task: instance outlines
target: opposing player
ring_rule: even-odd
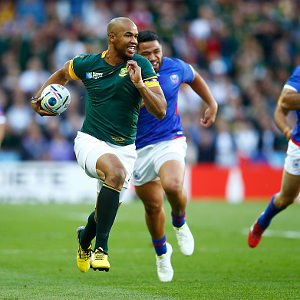
[[[41,109],[40,96],[43,89],[49,84],[56,83],[64,85],[70,80],[82,80],[87,91],[85,120],[82,127],[75,140],[74,150],[79,164],[89,176],[98,179],[98,196],[95,210],[90,214],[86,226],[77,229],[79,248],[77,256],[77,264],[80,271],[87,272],[90,268],[107,271],[111,268],[108,259],[108,237],[117,212],[121,188],[128,186],[136,157],[135,143],[138,116],[142,98],[148,111],[158,119],[162,119],[166,112],[166,101],[157,79],[157,76],[148,60],[135,54],[138,32],[136,25],[129,18],[116,18],[111,20],[107,27],[108,41],[108,50],[98,54],[88,55],[81,55],[67,62],[64,67],[51,75],[32,101],[33,108],[41,115],[53,115]],[[94,254],[92,259],[91,241],[96,236]]]
[[[289,141],[283,172],[280,192],[275,194],[272,198],[267,208],[260,216],[250,229],[248,236],[248,245],[253,248],[258,245],[262,237],[263,233],[269,225],[273,217],[295,201],[300,191],[300,66],[297,66],[288,80],[283,87],[274,115],[274,119],[277,126]],[[292,110],[296,111],[297,117],[297,124],[293,130],[289,126],[286,118],[288,114]]]
[[[204,127],[208,127],[216,121],[217,105],[211,94],[207,85],[198,73],[188,64],[179,59],[164,57],[162,51],[162,46],[156,33],[149,31],[141,31],[138,37],[138,53],[148,59],[157,73],[160,84],[167,100],[167,112],[164,120],[157,120],[150,115],[144,107],[140,110],[136,143],[138,157],[135,164],[133,179],[137,195],[142,199],[145,209],[145,216],[156,254],[157,273],[160,280],[165,282],[173,280],[173,269],[171,263],[172,246],[166,242],[166,237],[164,229],[165,215],[163,208],[164,192],[172,208],[172,220],[181,252],[187,256],[192,255],[194,248],[194,240],[191,232],[185,220],[185,212],[187,201],[187,195],[183,187],[185,168],[185,158],[187,145],[180,118],[177,112],[177,102],[179,86],[184,82],[188,83],[193,89],[208,105],[201,123]]]

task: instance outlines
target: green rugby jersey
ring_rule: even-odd
[[[81,131],[104,141],[119,145],[127,145],[135,142],[137,127],[137,123],[142,97],[132,82],[126,68],[126,62],[115,66],[109,65],[104,58],[107,51],[97,54],[85,55],[81,55],[71,60],[69,71],[71,78],[77,80],[82,80],[87,90],[85,119]],[[159,86],[157,76],[148,60],[139,55],[135,54],[132,59],[136,61],[141,68],[142,78],[146,86]]]

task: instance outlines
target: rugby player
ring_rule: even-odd
[[[137,43],[138,30],[136,26],[130,19],[121,17],[111,20],[107,27],[108,43],[108,50],[101,53],[88,55],[80,55],[69,61],[60,69],[51,75],[32,100],[32,105],[35,111],[41,115],[54,115],[41,109],[40,98],[43,89],[48,85],[54,83],[66,85],[69,80],[82,80],[87,92],[85,120],[75,139],[74,149],[78,163],[90,177],[98,178],[98,194],[95,211],[90,214],[86,226],[77,228],[79,247],[77,258],[77,265],[80,271],[87,272],[91,266],[94,270],[107,271],[111,268],[108,259],[108,239],[118,208],[121,189],[127,186],[131,176],[136,156],[135,143],[138,116],[142,99],[147,109],[155,118],[162,119],[166,112],[166,101],[157,79],[157,76],[148,60],[139,55],[135,54]],[[91,241],[96,236],[96,239],[92,257]]]
[[[172,281],[174,271],[171,264],[172,245],[167,242],[164,228],[165,220],[165,213],[163,209],[164,192],[172,208],[171,216],[179,247],[182,253],[187,256],[193,255],[194,247],[194,239],[185,219],[185,212],[187,201],[187,194],[183,187],[185,170],[185,158],[187,146],[180,117],[177,111],[178,92],[181,84],[186,82],[204,100],[207,105],[201,124],[205,127],[209,127],[214,123],[217,112],[217,104],[210,92],[209,88],[198,72],[190,65],[179,59],[164,57],[161,44],[156,33],[149,31],[141,31],[138,37],[138,53],[149,60],[157,74],[159,82],[167,101],[167,112],[164,120],[157,120],[147,112],[146,108],[142,107],[139,117],[136,144],[138,157],[134,166],[133,181],[137,194],[143,202],[145,209],[145,218],[156,254],[157,273],[160,280],[164,282]]]
[[[273,195],[269,204],[266,209],[255,222],[250,229],[248,236],[248,245],[253,248],[258,245],[264,232],[270,224],[273,217],[283,210],[288,206],[293,203],[299,194],[300,190],[300,66],[297,66],[288,80],[283,87],[281,94],[278,101],[276,109],[274,113],[274,120],[277,126],[285,136],[288,141],[288,147],[283,172],[280,192]],[[295,111],[297,115],[297,123],[293,130],[287,122],[287,116],[290,111]]]

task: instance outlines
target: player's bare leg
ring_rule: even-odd
[[[166,237],[164,228],[165,222],[165,213],[163,208],[164,192],[159,181],[153,181],[145,184],[141,186],[136,186],[136,192],[139,197],[143,202],[145,209],[145,217],[147,226],[152,238],[152,242],[154,246],[156,253],[156,258],[157,270],[158,276],[161,281],[167,282],[172,280],[173,276],[173,269],[171,263],[172,246],[166,242]]]
[[[139,197],[143,202],[145,209],[145,217],[147,226],[150,233],[153,239],[156,240],[162,239],[165,234],[164,228],[165,222],[165,213],[163,208],[164,192],[161,186],[160,181],[152,181],[143,185],[135,187],[136,192]]]
[[[161,167],[159,171],[159,175],[163,189],[165,192],[172,209],[172,212],[177,216],[182,216],[185,212],[187,201],[187,197],[186,193],[183,188],[185,169],[183,164],[175,160],[171,160],[164,163]]]
[[[194,250],[194,240],[189,228],[185,220],[185,212],[187,201],[187,196],[186,192],[183,187],[184,179],[185,169],[184,165],[180,162],[176,160],[171,160],[164,163],[161,167],[159,171],[159,176],[161,180],[161,184],[165,192],[172,209],[172,222],[175,230],[178,243],[180,249],[183,254],[188,256],[192,254]]]
[[[288,206],[294,202],[300,192],[300,176],[290,174],[284,170],[282,178],[281,188],[280,192],[274,195],[269,205],[265,211],[261,215],[255,223],[251,226],[248,236],[248,245],[253,248],[258,245],[262,237],[263,233],[269,225],[273,217]]]
[[[281,189],[280,193],[276,194],[274,198],[274,203],[277,208],[282,209],[288,206],[294,202],[300,192],[300,175],[298,176],[290,174],[284,170],[283,173]]]

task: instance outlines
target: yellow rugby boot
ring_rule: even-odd
[[[102,248],[100,247],[99,246],[94,252],[93,258],[91,262],[91,267],[95,270],[104,271],[108,272],[110,268],[110,264],[108,261],[108,254],[104,252]]]
[[[86,272],[90,269],[92,250],[91,245],[87,248],[89,249],[83,249],[80,244],[79,237],[80,232],[86,227],[83,226],[81,226],[77,228],[76,233],[77,231],[77,236],[79,247],[77,254],[77,263],[78,269],[82,272]]]

